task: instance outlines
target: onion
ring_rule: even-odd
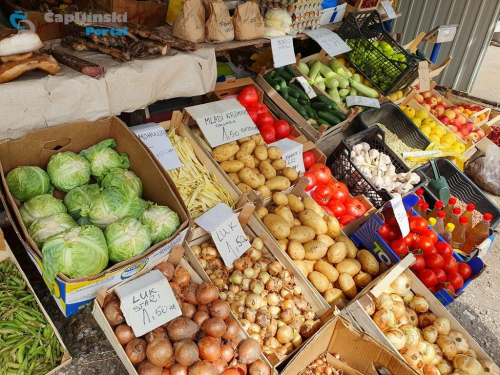
[[[251,375],[269,375],[271,374],[271,370],[267,363],[263,360],[262,359],[258,359],[250,365],[248,369],[248,374]]]
[[[483,368],[480,362],[472,357],[466,356],[462,354],[457,354],[453,359],[453,365],[455,369],[461,370],[470,375],[480,375],[484,374]]]
[[[453,340],[443,335],[439,335],[437,340],[437,344],[441,349],[442,350],[445,357],[450,360],[454,358],[457,354],[457,349],[455,344]]]
[[[411,367],[415,370],[420,373],[420,371],[423,367],[424,365],[422,355],[418,349],[419,348],[413,347],[406,347],[408,348],[403,348],[400,352],[403,357],[410,366]]]
[[[398,319],[396,319],[396,326],[399,327],[410,324],[410,322],[406,314],[406,309],[405,311],[405,315]]]
[[[225,301],[221,300],[215,300],[210,304],[209,309],[209,313],[211,317],[218,317],[224,320],[228,317],[230,312],[230,308],[229,304]]]
[[[425,348],[420,349],[425,366],[426,365],[430,365],[434,359],[436,355],[435,350],[432,344],[426,343],[424,340],[420,342],[425,344]]]
[[[172,281],[168,283],[169,284],[172,290],[176,296],[180,296],[182,293],[181,287],[176,283]]]
[[[188,319],[192,319],[194,315],[197,311],[195,306],[189,303],[183,301],[181,310],[182,312],[182,316]]]
[[[237,321],[231,317],[227,317],[224,321],[226,325],[226,331],[223,337],[225,339],[229,339],[229,340],[237,337],[239,333],[239,329],[240,329]]]
[[[418,318],[416,313],[414,310],[407,308],[406,309],[406,316],[409,322],[409,324],[414,325],[412,326],[417,327],[418,325]]]
[[[221,375],[245,375],[245,371],[244,373],[243,370],[239,368],[229,368],[224,371],[223,371]]]
[[[138,374],[141,375],[161,375],[162,373],[162,367],[160,367],[156,366],[149,361],[148,360],[144,360],[144,361],[140,363],[137,369]]]
[[[406,310],[405,306],[403,302],[395,301],[393,301],[393,306],[391,310],[393,313],[396,319],[399,319],[405,316]]]
[[[209,306],[206,304],[202,304],[198,305],[198,311],[205,311],[203,312],[209,313]]]
[[[405,275],[407,274],[402,273],[390,284],[389,289],[385,291],[385,293],[390,294],[396,294],[402,297],[410,290],[411,284],[411,280]]]
[[[420,295],[415,295],[413,299],[411,301],[409,305],[409,307],[418,313],[422,313],[427,312],[429,308],[429,304],[425,297],[424,297]]]
[[[218,290],[214,285],[210,283],[205,282],[201,284],[200,284],[197,290],[196,296],[200,304],[206,305],[218,299]]]
[[[172,365],[174,361],[174,355],[172,346],[169,340],[165,338],[156,338],[147,346],[146,353],[148,359],[153,365],[161,367],[169,367],[166,365]]]
[[[306,320],[300,327],[299,331],[301,336],[306,339],[312,336],[319,329],[320,325],[320,321],[318,319],[317,321],[313,320]]]
[[[209,319],[210,317],[208,313],[204,311],[197,311],[194,315],[192,319],[199,327],[201,327],[205,321]]]
[[[465,353],[464,354],[466,355],[477,359],[477,355],[475,351],[471,349],[470,349]]]
[[[394,347],[398,351],[404,348],[406,344],[406,338],[404,333],[400,330],[396,328],[390,328],[384,332],[384,334],[388,340]]]
[[[165,262],[163,262],[159,264],[154,268],[156,269],[162,272],[162,273],[168,281],[171,281],[174,275],[175,269],[175,268],[171,263]]]
[[[423,367],[423,374],[426,375],[441,375],[439,371],[435,366],[431,364],[428,364]]]
[[[200,361],[195,364],[189,368],[189,375],[218,375],[217,370],[210,362],[206,361]]]
[[[170,374],[173,375],[188,375],[188,368],[178,363],[175,363],[170,369]]]
[[[126,324],[120,324],[115,330],[115,334],[120,344],[125,345],[132,340],[136,338],[131,327]]]
[[[262,307],[263,301],[263,300],[261,296],[257,294],[253,293],[252,293],[245,297],[245,304],[248,308],[256,311],[257,310]]]
[[[455,331],[450,331],[448,337],[454,341],[457,348],[457,352],[460,354],[466,354],[469,349],[469,344],[467,339],[462,333]]]
[[[414,297],[414,293],[410,290],[408,290],[403,296],[403,301],[405,304],[409,304],[413,298]]]
[[[183,298],[184,302],[186,302],[196,306],[198,305],[198,300],[196,296],[197,288],[198,290],[198,285],[196,284],[189,284],[188,286],[182,289]]]
[[[416,347],[418,344],[420,340],[420,335],[417,329],[410,324],[406,324],[408,325],[400,326],[399,329],[404,333],[406,340],[406,346],[409,347]]]
[[[168,338],[167,335],[167,333],[165,329],[161,327],[157,327],[159,328],[156,328],[152,331],[148,332],[144,337],[144,338],[149,345],[154,339],[159,338]]]
[[[231,361],[229,365],[229,368],[233,368],[238,370],[240,373],[240,375],[245,375],[247,372],[247,365],[240,362],[239,363],[236,359],[232,361]]]
[[[173,320],[168,324],[167,329],[168,337],[174,342],[185,340],[190,340],[194,339],[199,330],[199,327],[193,321],[183,317],[178,317]]]
[[[261,345],[255,340],[250,338],[248,339],[242,340],[238,346],[239,362],[246,364],[252,363],[258,359],[261,354]]]
[[[222,374],[226,368],[228,363],[221,358],[212,363],[216,369],[218,374]]]
[[[146,357],[146,350],[147,344],[145,340],[140,339],[136,338],[131,341],[126,345],[125,350],[127,356],[132,364],[136,366],[143,361]]]
[[[184,340],[175,343],[174,346],[175,360],[180,364],[184,366],[188,367],[200,360],[199,355],[198,347],[194,341],[188,340]]]
[[[170,369],[164,368],[162,369],[162,373],[160,374],[165,375],[171,375]]]
[[[202,326],[203,329],[206,334],[215,338],[219,338],[223,337],[226,332],[227,327],[223,319],[216,317],[215,318],[211,318],[205,321]]]
[[[114,326],[119,325],[125,322],[125,319],[120,308],[120,300],[118,299],[114,299],[105,305],[104,310],[104,314],[106,318],[106,319],[111,326]]]
[[[433,346],[435,353],[435,357],[433,361],[431,363],[432,365],[436,365],[442,361],[443,359],[443,353],[439,346],[435,344],[430,344]]]
[[[381,293],[379,297],[375,300],[376,309],[378,310],[380,309],[391,310],[393,306],[393,301],[390,295],[386,293]]]
[[[189,271],[184,268],[180,267],[180,268],[176,269],[174,273],[174,276],[173,281],[178,284],[181,289],[188,286],[191,280],[191,275],[190,277]]]
[[[391,328],[395,326],[395,319],[394,314],[390,311],[383,309],[379,309],[375,314],[373,318],[374,322],[378,326],[380,330],[384,331],[389,328]]]
[[[277,332],[277,336],[276,337],[281,344],[285,344],[291,342],[293,338],[294,334],[293,330],[290,326],[286,325],[282,325],[284,326],[279,327]]]
[[[201,359],[206,360],[210,362],[214,362],[221,357],[221,346],[219,342],[215,337],[207,336],[202,339],[198,342],[199,355]]]
[[[445,360],[443,360],[435,366],[440,371],[441,375],[447,375],[452,374],[453,370],[453,368],[450,364],[450,363]]]
[[[423,329],[424,328],[430,326],[436,321],[436,317],[434,314],[427,312],[423,313],[418,315],[418,326]]]
[[[450,333],[451,327],[449,320],[443,317],[439,317],[433,322],[433,326],[437,329],[439,335],[443,335],[446,336]]]
[[[500,375],[500,368],[493,362],[489,360],[479,360],[479,361],[483,368],[485,373],[489,375],[489,374]]]
[[[222,359],[227,363],[228,363],[234,358],[235,354],[235,349],[230,345],[223,345],[221,348],[221,359]]]
[[[432,344],[434,344],[436,341],[438,337],[438,333],[437,329],[433,326],[432,325],[423,329],[422,332],[424,339],[428,342]]]

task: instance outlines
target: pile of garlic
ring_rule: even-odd
[[[400,173],[396,173],[396,168],[392,163],[389,155],[382,153],[375,149],[371,149],[369,144],[363,142],[352,147],[351,160],[358,168],[361,173],[373,184],[376,189],[380,190],[384,189],[389,192],[403,194],[407,193],[416,185],[420,182],[420,176],[412,172]]]

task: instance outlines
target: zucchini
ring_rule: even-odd
[[[346,118],[345,114],[343,113],[339,110],[330,110],[329,112],[342,121],[344,121]]]
[[[313,102],[315,103],[311,103],[311,107],[316,110],[319,111],[328,111],[333,109],[331,105],[326,103],[320,102]]]
[[[333,75],[335,74],[334,71],[327,66],[321,63],[320,64],[320,73],[323,77],[328,78],[335,78]]]
[[[297,65],[298,68],[304,75],[309,76],[310,69],[309,68],[304,62],[299,62]]]
[[[349,85],[349,80],[345,77],[338,74],[332,72],[333,74],[331,78],[337,79],[339,82],[339,87],[342,89],[347,88]]]
[[[354,74],[352,78],[353,78],[353,80],[359,83],[361,83],[361,76],[358,74]]]
[[[328,104],[335,110],[338,109],[338,105],[335,102],[328,98],[324,95],[319,95],[315,98],[316,100],[316,102],[320,102]]]
[[[301,106],[295,98],[290,97],[288,98],[288,102],[304,119],[308,120],[309,118],[307,112],[304,107]]]
[[[314,81],[320,72],[321,65],[322,65],[320,61],[315,61],[312,65],[311,70],[310,68],[310,73],[309,77]]]
[[[341,89],[340,91],[339,89],[339,94],[341,98],[345,97],[349,95],[349,91],[351,90],[347,89]]]
[[[322,90],[324,91],[326,90],[326,86],[324,81],[323,81],[316,83],[316,86]]]
[[[356,96],[358,94],[356,89],[352,87],[351,87],[349,91],[349,96]]]
[[[295,72],[295,71],[291,65],[287,65],[286,67],[285,65],[285,71],[293,77],[295,78],[300,76]]]
[[[342,65],[336,59],[332,59],[330,63],[330,66],[333,71],[338,74],[346,78],[350,78],[352,75],[352,73],[348,71],[346,71]]]
[[[272,78],[270,74],[265,74],[263,77],[266,81],[274,90],[279,91],[280,91],[281,88],[279,83],[278,83]]]
[[[356,89],[359,93],[370,98],[378,98],[378,93],[377,91],[351,79],[349,82],[352,88]]]
[[[339,102],[341,101],[339,93],[337,89],[338,88],[334,88],[327,91],[331,98],[336,101]]]
[[[337,88],[339,86],[339,82],[338,80],[333,78],[334,79],[328,79],[324,81],[327,88],[332,89]]]
[[[341,121],[340,119],[329,112],[323,111],[319,111],[318,113],[320,118],[323,119],[332,125],[336,125],[340,123]]]

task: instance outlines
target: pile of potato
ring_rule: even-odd
[[[299,270],[323,296],[330,305],[342,299],[347,300],[353,299],[362,288],[369,284],[380,271],[379,263],[373,255],[366,250],[359,251],[350,239],[341,233],[338,221],[333,217],[326,215],[319,205],[306,194],[300,198],[293,194],[286,194],[277,191],[272,197],[274,204],[269,208],[261,207],[256,211],[266,227],[293,261]]]

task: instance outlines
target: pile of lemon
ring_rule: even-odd
[[[403,93],[401,90],[390,94],[389,97],[392,102],[394,102],[398,100],[403,98]]]

